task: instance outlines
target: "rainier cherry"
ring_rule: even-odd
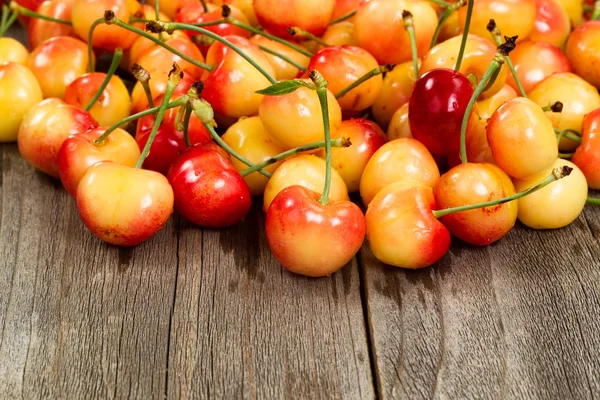
[[[572,162],[576,164],[581,169],[587,180],[589,188],[596,189],[600,189],[600,107],[586,115],[583,121],[582,134],[582,143],[576,150],[572,158]]]
[[[567,41],[565,48],[565,52],[572,66],[575,73],[597,88],[600,87],[600,55],[597,49],[600,42],[600,20],[595,20],[584,23],[572,32]]]
[[[28,28],[28,34],[29,48],[33,50],[46,40],[58,36],[76,36],[72,26],[55,22],[49,21],[39,18],[33,18],[29,21]],[[50,17],[70,21],[71,19],[71,10],[75,0],[47,0],[40,4],[36,12]]]

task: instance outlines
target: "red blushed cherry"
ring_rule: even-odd
[[[53,37],[62,36],[76,36],[72,27],[73,26],[49,21],[39,18],[32,18],[28,25],[28,32],[29,48],[33,50],[46,40]],[[71,8],[76,0],[47,0],[40,4],[36,12],[43,15],[59,19],[71,21]]]
[[[177,13],[175,20],[177,22],[189,24],[205,23],[223,19],[222,12],[222,8],[211,4],[207,4],[208,11],[205,11],[203,5],[198,2],[181,8]],[[222,23],[217,25],[205,26],[206,29],[220,36],[234,35],[248,38],[252,35],[250,31],[228,23]],[[233,17],[243,23],[249,25],[248,20],[243,12],[235,6],[230,5],[229,8]],[[193,31],[186,31],[189,37],[200,36],[205,36]],[[208,51],[209,45],[203,46],[199,45],[199,48],[204,55]]]
[[[71,136],[65,140],[58,153],[57,158],[60,178],[63,185],[67,191],[71,196],[75,197],[77,192],[77,188],[83,176],[91,166],[101,161],[111,161],[123,165],[134,167],[140,155],[140,151],[137,144],[132,136],[128,133],[121,129],[117,129],[110,134],[104,141],[102,145],[97,145],[92,142],[99,138],[106,130],[106,128],[96,128]]]
[[[234,167],[226,154],[215,144],[211,142],[197,145],[189,148],[174,161],[168,173],[167,177],[173,188],[175,196],[175,209],[178,213],[189,221],[200,226],[213,228],[230,226],[236,224],[247,214],[252,202],[251,194],[248,185],[240,174]]]
[[[589,188],[594,189],[600,189],[600,108],[587,114],[583,120],[582,139],[582,143],[576,150],[571,160],[575,164],[580,168],[586,178]]]
[[[411,269],[423,268],[431,265],[438,261],[449,249],[451,239],[449,230],[433,215],[432,211],[435,207],[435,200],[432,188],[419,182],[411,181],[403,181],[390,184],[377,193],[369,205],[365,216],[367,225],[367,238],[374,256],[379,260],[389,265]]]
[[[177,114],[179,107],[166,110],[162,121],[155,139],[150,148],[150,152],[143,165],[144,168],[156,171],[166,175],[171,165],[178,155],[187,148],[183,132],[176,129],[175,124]],[[188,129],[189,140],[192,145],[207,142],[211,140],[210,134],[200,120],[192,113]],[[153,127],[155,119],[155,115],[149,115],[139,119],[135,139],[141,150],[145,146]],[[172,96],[171,101],[177,100],[183,95],[180,94]],[[155,100],[155,104],[161,104],[163,95]]]
[[[533,32],[529,35],[529,39],[533,41],[541,41],[549,43],[559,48],[562,48],[571,31],[571,23],[567,13],[560,3],[555,0],[536,0],[536,14],[534,28]]]
[[[327,206],[319,202],[320,194],[304,187],[296,185],[284,189],[275,197],[268,210],[266,220],[266,231],[269,247],[284,268],[294,273],[312,277],[328,276],[340,269],[351,260],[363,244],[366,228],[365,218],[360,208],[350,201],[330,202]]]
[[[574,72],[596,88],[600,88],[600,52],[597,51],[600,41],[600,19],[593,21],[588,21],[578,27],[571,34],[567,40],[565,47],[565,53],[572,65]]]
[[[466,76],[451,69],[439,68],[428,71],[416,81],[409,103],[408,115],[411,132],[414,138],[422,142],[432,154],[447,155],[458,151],[460,147],[460,134],[463,118],[468,104],[474,92],[473,86]],[[467,129],[475,122],[475,113],[472,112]]]

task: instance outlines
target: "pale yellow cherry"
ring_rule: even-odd
[[[557,159],[553,166],[539,173],[523,179],[514,180],[516,191],[520,192],[538,183],[549,175],[552,169],[565,165],[573,168],[570,175],[552,183],[541,189],[518,200],[518,219],[524,224],[535,229],[549,229],[562,228],[575,220],[584,208],[588,194],[588,188],[586,178],[578,167],[570,161],[562,159]]]
[[[259,117],[255,116],[253,117],[243,118],[229,127],[222,137],[224,141],[238,153],[254,164],[263,162],[285,151],[285,149],[278,145],[271,137],[264,127]],[[255,196],[263,194],[269,179],[258,172],[254,172],[244,177],[244,178],[250,189],[251,194]],[[231,161],[234,167],[241,172],[249,167],[232,156]],[[282,162],[278,162],[263,168],[272,174],[279,166]]]
[[[285,160],[274,173],[265,188],[263,200],[263,210],[266,212],[276,195],[281,191],[289,186],[298,185],[308,188],[320,194],[322,193],[325,185],[326,165],[324,160],[314,155],[302,154]],[[329,198],[334,202],[349,200],[348,191],[343,179],[333,168],[331,174],[331,184]]]
[[[278,96],[264,96],[261,101],[258,112],[264,126],[274,139],[287,149],[298,147],[310,143],[324,140],[324,130],[321,106],[316,91],[305,87],[301,87],[291,93]],[[332,93],[327,89],[327,97],[330,128],[332,136],[341,124],[342,117],[340,106]]]
[[[12,62],[7,62],[0,65],[0,107],[2,110],[2,122],[0,125],[0,142],[12,142],[17,140],[19,128],[24,116],[38,103],[42,101],[43,97],[41,88],[34,74],[25,66]]]
[[[580,132],[582,128],[583,119],[586,114],[600,107],[600,96],[596,88],[578,76],[572,73],[561,73],[552,75],[539,82],[528,94],[529,98],[543,108],[556,101],[563,102],[563,107],[561,113],[555,113],[551,111],[546,112],[546,116],[550,119],[554,127],[559,130],[572,129]],[[560,149],[564,151],[571,151],[578,145],[569,139],[562,139],[560,145]]]
[[[384,187],[394,182],[410,180],[421,182],[430,187],[434,187],[440,177],[438,166],[430,153],[424,145],[415,139],[406,138],[389,141],[378,149],[368,162],[361,178],[360,187],[360,192],[364,205],[368,205],[375,195]]]
[[[350,21],[346,20],[329,26],[321,38],[324,42],[331,46],[340,46],[344,45],[357,46],[357,42],[354,36],[354,23]],[[319,50],[324,47],[320,44],[317,49]]]
[[[584,1],[570,0],[557,0],[563,7],[568,15],[572,26],[576,28],[580,25],[585,22],[583,14],[583,7]]]
[[[6,62],[14,62],[22,65],[26,65],[29,57],[29,53],[25,46],[15,39],[8,37],[0,37],[0,64]]]
[[[274,51],[288,58],[298,64],[306,68],[310,62],[310,58],[284,44],[272,40],[261,35],[255,35],[249,40],[260,47],[265,56],[273,67],[275,72],[275,78],[278,80],[289,80],[298,77],[301,72],[298,68],[283,59],[264,50],[264,48]]]
[[[517,97],[517,93],[509,84],[505,84],[499,92],[490,97],[484,99],[477,102],[477,106],[478,114],[481,119],[485,119],[490,118],[494,111],[505,102],[514,98]]]
[[[375,119],[385,131],[387,129],[394,114],[398,108],[409,101],[413,88],[415,82],[417,78],[415,75],[412,60],[395,66],[392,70],[384,75],[381,92],[371,107],[371,111]]]
[[[393,115],[387,130],[387,137],[389,141],[401,138],[413,138],[410,128],[408,117],[408,108],[410,104],[406,103],[398,108],[396,112]]]

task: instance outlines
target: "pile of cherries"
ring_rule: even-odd
[[[174,211],[196,225],[211,228],[232,226],[245,217],[254,199],[262,197],[269,247],[285,269],[315,278],[332,274],[349,262],[367,239],[374,255],[384,263],[405,268],[421,268],[434,264],[448,251],[452,235],[472,245],[488,245],[504,237],[518,221],[534,229],[562,228],[575,220],[587,203],[599,204],[587,191],[600,188],[600,20],[600,1],[544,0],[234,0],[211,1],[183,0],[143,2],[131,0],[19,0],[4,5],[0,25],[0,103],[3,107],[0,142],[17,141],[21,155],[30,165],[60,181],[75,200],[83,222],[96,237],[118,246],[136,246],[160,230]],[[30,49],[3,34],[17,20],[27,28]],[[95,72],[96,60],[113,60],[105,72]],[[350,200],[349,193],[359,193],[361,206]]]

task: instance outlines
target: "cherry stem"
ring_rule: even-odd
[[[328,25],[330,26],[335,24],[346,20],[351,18],[356,14],[357,10],[356,9],[354,10],[349,12],[331,21]]]
[[[306,71],[306,67],[303,66],[297,63],[286,56],[274,50],[273,50],[261,45],[257,46],[263,51],[279,58],[303,72]]]
[[[153,108],[155,106],[154,103],[153,98],[149,84],[149,80],[152,78],[148,71],[138,64],[134,63],[132,67],[132,73],[136,79],[140,82],[145,93],[148,103],[149,108]]]
[[[594,3],[593,12],[590,18],[590,20],[597,20],[600,16],[600,0],[596,0]]]
[[[467,9],[465,23],[459,51],[455,68],[454,67],[455,71],[459,71],[465,51],[468,34],[470,26],[472,13],[474,2],[474,0],[467,0]]]
[[[160,12],[160,0],[154,0],[155,4],[155,16],[156,20],[159,20]]]
[[[588,204],[595,205],[600,205],[600,198],[598,198],[588,197],[586,201]]]
[[[98,19],[92,23],[88,33],[88,70],[90,73],[94,73],[93,50],[93,34],[96,27],[101,24],[106,23],[106,15],[108,11],[105,12],[105,17]],[[114,12],[110,11],[113,15],[114,15]]]
[[[205,0],[200,0],[200,2],[204,10],[204,12],[208,12],[209,11],[208,8],[207,4]]]
[[[471,204],[439,210],[432,211],[435,218],[439,218],[452,213],[467,211],[480,208],[491,207],[519,199],[539,190],[553,182],[563,178],[569,176],[573,169],[572,167],[566,166],[562,166],[554,169],[549,175],[537,184],[525,190],[504,198],[475,204]]]
[[[18,16],[18,12],[14,11],[11,13],[9,8],[4,5],[3,7],[3,11],[2,20],[0,26],[0,37],[3,37],[6,32],[12,25],[16,20]]]
[[[171,22],[167,23],[160,21],[152,21],[147,24],[146,29],[154,33],[159,33],[163,31],[170,33],[176,30],[190,30],[207,36],[226,45],[247,61],[261,73],[272,84],[278,83],[272,76],[250,57],[228,40],[208,30],[188,24],[176,23]],[[213,66],[209,71],[213,69]]]
[[[554,128],[554,130],[557,135],[557,140],[559,144],[563,137],[574,141],[577,143],[581,144],[582,140],[580,134],[580,133],[575,130],[571,129],[557,130],[559,129]]]
[[[313,34],[302,29],[298,27],[288,27],[287,31],[291,35],[295,37],[299,37],[304,38],[315,41],[317,43],[325,47],[329,47],[330,45],[318,37]]]
[[[412,58],[415,77],[419,77],[418,70],[419,70],[418,55],[416,40],[414,24],[413,16],[411,12],[403,9],[402,16],[405,30],[407,31],[410,41]]]
[[[42,19],[48,21],[66,25],[72,25],[71,21],[55,18],[38,13],[34,11],[28,9],[20,5],[14,1],[10,1],[10,9],[19,14],[25,16],[33,18]]]
[[[326,155],[325,159],[326,163],[325,180],[324,188],[321,196],[319,202],[324,205],[328,205],[328,199],[331,183],[331,175],[332,163],[330,125],[328,108],[327,89],[327,85],[328,83],[317,70],[313,70],[309,73],[309,77],[315,85],[321,108],[324,130],[325,151]]]
[[[213,26],[223,24],[228,23],[227,19],[223,18],[222,19],[211,21],[196,23],[193,24],[194,26],[199,27]],[[147,22],[152,22],[150,21],[144,21]]]
[[[215,67],[196,60],[172,47],[150,34],[136,27],[126,23],[117,18],[112,10],[107,10],[105,13],[105,19],[106,23],[115,25],[136,33],[139,35],[144,37],[155,43],[194,65],[200,68],[211,72]],[[162,23],[159,21],[152,21],[148,24],[157,23]],[[156,34],[161,32],[152,32]]]
[[[94,105],[98,100],[109,83],[114,74],[118,67],[123,54],[123,50],[121,48],[117,48],[114,53],[112,61],[110,66],[102,83],[92,98],[84,108],[85,111],[89,111]]]
[[[183,130],[184,138],[185,142],[188,147],[191,147],[192,145],[189,138],[189,124],[193,110],[191,104],[187,103],[185,107],[185,113],[183,123]]]
[[[519,77],[518,76],[511,59],[508,55],[504,58],[516,83],[520,93],[522,97],[528,98],[526,93]],[[492,18],[487,25],[488,30],[491,34],[493,39],[497,46],[500,46],[502,43],[502,37],[501,33],[494,20]]]
[[[430,48],[433,48],[437,43],[438,38],[441,32],[443,26],[446,21],[455,11],[454,7],[448,7],[441,16],[439,21],[434,32],[432,39],[430,43]]]
[[[430,2],[447,8],[452,6],[452,4],[448,2],[441,0],[429,0]]]
[[[260,35],[277,42],[283,44],[292,49],[310,58],[313,54],[305,49],[288,41],[253,27],[242,22],[238,20],[232,15],[228,15],[225,19],[228,22],[236,26],[249,31],[255,34]],[[225,11],[225,4],[223,8]]]
[[[339,99],[346,95],[346,94],[366,81],[378,75],[392,71],[395,65],[387,64],[383,66],[379,66],[368,72],[337,93],[335,96],[336,99]]]
[[[326,146],[326,141],[325,140],[307,144],[288,150],[255,165],[240,172],[243,178],[244,177],[258,170],[266,167],[287,158],[300,153],[317,149],[322,148]],[[349,147],[351,143],[350,139],[346,138],[331,139],[331,147]]]
[[[183,76],[183,74],[177,64],[173,62],[173,68],[170,72],[164,97],[159,107],[153,127],[147,141],[137,162],[135,168],[141,168],[150,151],[153,142],[157,134],[169,102],[176,88]]]
[[[104,144],[104,140],[116,129],[140,118],[153,114],[159,111],[160,106],[156,106],[132,115],[112,125],[104,132],[102,136],[93,141],[94,145],[100,146]],[[169,109],[185,105],[187,99],[186,95],[174,101],[169,103],[166,108]]]
[[[468,162],[467,158],[466,141],[466,132],[469,119],[473,108],[479,96],[488,85],[487,84],[493,76],[497,74],[504,62],[503,58],[497,55],[490,64],[488,68],[476,87],[466,108],[461,125],[460,142],[460,157],[463,164]]]
[[[553,102],[548,105],[544,107],[542,107],[542,111],[546,112],[561,113],[563,109],[563,103],[559,101],[555,101],[557,102]]]

